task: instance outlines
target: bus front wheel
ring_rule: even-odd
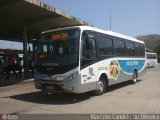
[[[104,78],[102,78],[98,81],[97,85],[97,89],[95,91],[95,95],[102,95],[106,90],[106,82]]]

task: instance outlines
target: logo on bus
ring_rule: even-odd
[[[112,78],[116,79],[116,81],[120,73],[120,66],[117,60],[112,60],[109,67],[109,77]]]

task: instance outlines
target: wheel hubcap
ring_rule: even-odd
[[[138,80],[134,79],[132,80],[135,82]]]
[[[104,86],[103,82],[101,81],[99,81],[97,87],[97,88],[99,92],[103,92]]]
[[[137,81],[137,73],[134,73],[133,78],[133,82],[136,83]]]

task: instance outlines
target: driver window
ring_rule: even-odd
[[[94,37],[88,37],[84,36],[82,37],[81,46],[81,68],[82,68],[90,64],[96,60],[96,43]]]

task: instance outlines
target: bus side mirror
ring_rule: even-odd
[[[83,54],[85,57],[86,58],[90,58],[90,56],[93,51],[95,47],[95,41],[94,36],[91,35],[86,32],[83,33],[83,39],[84,37],[83,42],[84,40],[83,47],[84,45],[83,50]]]
[[[94,47],[94,43],[93,45],[94,40],[93,36],[88,36],[86,40],[86,49],[88,50],[92,50]]]
[[[85,42],[85,43],[86,48],[85,46],[86,50],[89,50],[89,34],[86,32],[83,33],[83,34]]]
[[[83,33],[85,39],[86,47],[87,50],[89,50],[93,48],[92,41],[94,37],[94,36],[91,35],[86,32]]]

